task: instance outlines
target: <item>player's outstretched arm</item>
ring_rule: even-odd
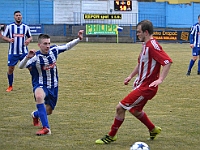
[[[83,37],[84,30],[80,30],[78,33],[78,38],[75,39],[63,45],[59,45],[58,47],[59,53],[63,52],[67,50],[69,50],[80,42],[81,39],[82,41]]]

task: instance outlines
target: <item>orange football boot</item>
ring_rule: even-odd
[[[13,89],[12,85],[11,87],[10,85],[6,90],[6,92],[11,92]]]

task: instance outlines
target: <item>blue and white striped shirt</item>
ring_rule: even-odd
[[[198,23],[197,23],[193,25],[191,29],[190,38],[190,44],[194,44],[194,47],[200,47],[200,24]]]
[[[34,89],[40,86],[44,86],[50,89],[50,88],[54,88],[58,86],[58,75],[56,63],[57,59],[59,54],[65,51],[70,49],[77,44],[81,40],[77,39],[74,39],[74,40],[66,44],[58,46],[51,47],[48,54],[42,54],[40,50],[37,51],[34,57],[27,61],[26,66],[26,68],[29,68],[30,72],[30,73],[32,76],[32,83],[33,89]]]
[[[29,38],[31,37],[31,34],[29,26],[23,23],[22,23],[19,25],[18,26],[15,22],[13,23],[12,23],[8,25],[7,26],[4,32],[3,36],[11,38],[14,38],[14,42],[13,43],[9,43],[9,49],[8,54],[12,54],[16,55],[21,54],[19,55],[26,53],[28,53],[28,49],[27,46],[24,45],[26,38],[26,37]]]

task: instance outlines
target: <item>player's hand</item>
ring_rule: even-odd
[[[35,54],[36,51],[37,50],[33,49],[29,51],[26,57],[29,58],[31,58],[36,55]]]
[[[127,77],[124,81],[124,85],[128,85],[128,84],[131,79],[131,77]]]
[[[194,44],[190,44],[190,47],[193,48],[194,48]]]
[[[29,46],[28,45],[30,42],[30,40],[26,40],[24,44],[25,46]]]
[[[14,38],[10,38],[9,41],[11,43],[15,42],[14,41]]]
[[[83,36],[84,30],[80,30],[78,33],[78,36],[81,41],[83,38]]]
[[[163,80],[157,79],[159,80],[156,80],[149,85],[149,87],[156,87],[163,82],[161,81]]]

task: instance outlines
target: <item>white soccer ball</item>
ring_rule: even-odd
[[[130,150],[150,150],[150,148],[146,143],[142,142],[135,142],[130,148]]]

